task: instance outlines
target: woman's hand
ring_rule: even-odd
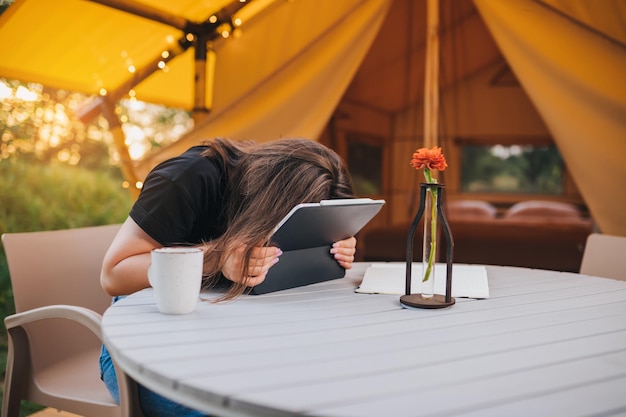
[[[245,277],[241,275],[243,269],[245,246],[240,246],[228,255],[222,272],[225,277],[234,282],[240,283],[244,283],[248,286],[254,286],[263,282],[270,267],[277,263],[282,252],[278,247],[257,247],[253,248],[248,266],[248,275]]]
[[[352,268],[354,260],[354,256],[356,252],[356,238],[350,236],[350,238],[336,242],[333,245],[330,252],[341,266],[346,269]]]

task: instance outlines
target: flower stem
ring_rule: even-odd
[[[431,189],[431,218],[430,249],[427,268],[424,274],[423,282],[426,282],[430,277],[431,272],[433,267],[436,249],[436,226],[437,212],[436,208],[437,204],[437,189]]]

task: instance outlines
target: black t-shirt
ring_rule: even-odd
[[[167,246],[198,244],[215,238],[224,233],[226,226],[222,214],[227,179],[222,166],[218,160],[201,156],[206,147],[198,146],[191,148],[181,155],[160,163],[148,174],[141,192],[130,212],[130,216],[145,232],[162,245]]]

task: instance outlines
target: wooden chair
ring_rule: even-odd
[[[580,269],[581,274],[611,278],[621,280],[626,280],[626,237],[596,233],[592,233],[588,237],[584,251]]]
[[[16,314],[6,317],[4,321],[7,329],[9,342],[4,393],[1,413],[2,417],[15,417],[19,415],[20,401],[24,400],[89,417],[126,417],[143,415],[139,407],[136,383],[117,369],[121,405],[116,404],[100,378],[98,360],[102,342],[100,329],[101,315],[110,304],[111,298],[100,288],[99,279],[102,259],[120,225],[109,225],[65,230],[2,234],[14,296]]]

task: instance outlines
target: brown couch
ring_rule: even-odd
[[[505,212],[504,217],[467,215],[448,216],[449,224],[454,240],[454,262],[516,266],[573,272],[578,272],[587,237],[593,230],[592,221],[578,216],[551,216],[548,212],[541,215],[509,215]],[[386,227],[366,230],[359,238],[357,255],[359,260],[368,261],[405,261],[406,243],[409,224],[400,224]],[[421,260],[421,227],[417,228],[413,251],[415,261]],[[445,260],[445,239],[441,238],[440,246],[441,250],[439,260]],[[535,209],[537,205],[530,205]]]

